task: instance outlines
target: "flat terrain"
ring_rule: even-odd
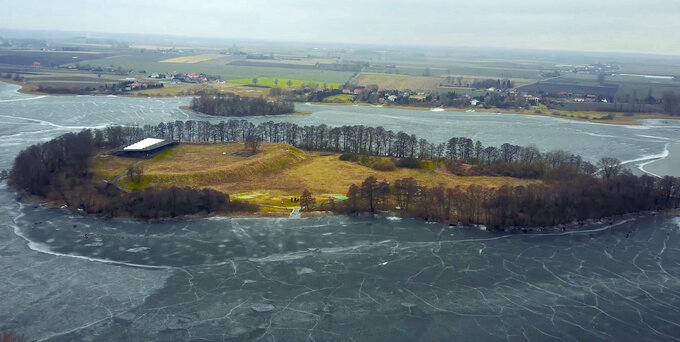
[[[99,75],[83,71],[62,69],[26,67],[20,67],[16,69],[12,69],[4,67],[0,67],[0,72],[4,73],[13,70],[18,70],[14,72],[20,73],[23,78],[23,82],[17,82],[10,79],[0,79],[0,81],[15,83],[22,85],[21,91],[25,93],[31,93],[36,92],[39,86],[46,87],[64,89],[69,89],[75,92],[79,90],[87,88],[96,89],[101,86],[117,84],[129,76],[106,74]]]
[[[353,83],[362,86],[376,85],[383,88],[390,89],[395,89],[402,90],[406,89],[417,90],[432,90],[438,88],[443,80],[438,77],[415,76],[392,74],[387,74],[364,72],[353,79]]]
[[[435,186],[441,183],[449,187],[477,184],[492,187],[498,187],[506,184],[521,185],[534,182],[506,177],[463,177],[455,176],[442,169],[422,170],[400,168],[393,171],[378,171],[354,162],[340,161],[339,154],[306,152],[284,144],[263,144],[261,151],[254,155],[246,149],[243,143],[205,144],[184,143],[141,163],[144,174],[140,183],[134,183],[122,176],[119,186],[129,189],[139,189],[150,186],[188,186],[200,188],[211,188],[228,193],[234,198],[250,201],[263,205],[269,210],[284,209],[299,205],[290,201],[290,197],[298,197],[308,188],[319,201],[345,194],[351,184],[359,184],[366,178],[372,175],[391,182],[400,178],[414,177],[420,185]],[[97,179],[112,179],[140,160],[113,156],[100,155],[94,158],[91,169]]]
[[[170,63],[186,63],[191,64],[205,62],[223,58],[226,56],[218,54],[201,54],[198,55],[178,57],[162,60],[159,62]]]
[[[470,94],[474,96],[484,95],[486,90],[477,91],[473,89],[465,87],[466,84],[471,84],[476,80],[481,80],[495,77],[452,74],[444,74],[436,76],[419,76],[400,74],[393,74],[369,72],[363,72],[352,79],[352,83],[361,86],[367,86],[376,85],[383,88],[403,90],[407,89],[414,90],[433,91],[437,90],[444,91],[455,91],[459,93],[463,93]],[[511,79],[517,87],[535,82],[535,79],[511,78]]]
[[[312,88],[326,86],[325,88],[334,89],[340,88],[342,85],[341,83],[333,82],[325,82],[313,81],[294,79],[283,79],[267,77],[257,77],[257,85],[272,87],[291,88],[298,88],[303,85],[305,85]],[[239,84],[252,84],[254,79],[241,79],[229,80],[228,83]]]
[[[247,79],[251,81],[252,77],[278,79],[284,83],[286,79],[299,80],[309,83],[314,82],[321,84],[326,83],[344,83],[351,77],[351,72],[314,69],[304,69],[287,67],[283,64],[279,66],[243,65],[230,64],[230,59],[214,53],[194,54],[185,54],[163,53],[156,51],[147,51],[143,53],[136,51],[126,51],[121,54],[98,59],[88,60],[88,64],[95,66],[120,66],[137,70],[144,70],[146,74],[176,72],[192,72],[218,76],[227,81],[232,80]]]
[[[162,88],[148,89],[127,93],[131,95],[159,97],[176,96],[191,96],[203,91],[218,91],[224,93],[232,93],[242,96],[253,97],[268,96],[269,92],[269,88],[249,87],[241,84],[223,83],[194,84],[183,83],[179,84],[167,84]]]

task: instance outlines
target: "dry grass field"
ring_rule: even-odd
[[[388,89],[395,89],[402,90],[406,89],[417,90],[432,90],[437,89],[442,82],[442,79],[438,77],[433,77],[415,76],[391,74],[369,73],[363,72],[353,79],[353,83],[362,86],[376,85]]]
[[[185,56],[179,57],[162,60],[159,62],[166,63],[181,63],[192,64],[204,62],[225,58],[225,55],[217,54],[199,54],[201,55]]]
[[[294,65],[309,66],[313,66],[317,64],[332,64],[336,62],[336,59],[322,58],[283,58],[281,59],[247,59],[248,64],[255,66],[259,64],[266,65],[266,66],[279,64],[282,65]]]
[[[130,158],[123,158],[107,154],[101,154],[94,157],[90,166],[90,171],[94,174],[97,181],[108,180],[112,180],[117,176],[125,173],[128,168],[140,160],[136,159]]]
[[[118,184],[127,189],[148,187],[187,186],[199,188],[211,188],[230,194],[233,198],[245,200],[264,205],[270,210],[280,210],[299,205],[290,201],[290,197],[299,197],[303,190],[309,189],[319,201],[345,194],[351,184],[360,184],[365,178],[372,176],[392,182],[398,179],[412,177],[421,185],[434,186],[441,184],[450,187],[477,184],[490,187],[498,187],[506,184],[515,185],[525,185],[535,181],[503,177],[457,177],[441,168],[431,170],[399,168],[393,171],[378,171],[355,162],[339,161],[339,154],[306,152],[284,144],[263,144],[260,152],[252,155],[242,143],[208,144],[189,144],[185,143],[141,163],[144,174],[142,180],[136,184],[123,176]],[[124,173],[126,169],[139,160],[110,156],[99,156],[94,159],[91,169],[97,179],[113,179],[116,175]]]
[[[257,97],[261,96],[266,97],[269,93],[269,89],[265,88],[249,87],[239,84],[225,83],[191,84],[184,83],[180,84],[167,84],[162,88],[147,89],[138,91],[130,92],[129,95],[142,96],[164,97],[183,96],[190,96],[194,95],[200,91],[218,91],[224,93],[232,93],[242,96],[253,97]]]
[[[472,90],[464,86],[467,84],[471,84],[476,80],[482,80],[490,77],[463,75],[457,75],[451,74],[450,78],[446,75],[428,77],[422,76],[414,76],[399,74],[390,74],[363,72],[353,79],[353,83],[362,86],[377,85],[389,89],[395,89],[402,90],[406,89],[415,90],[428,90],[447,89],[452,91],[465,92]],[[516,86],[521,86],[535,82],[536,80],[516,78],[511,78]]]

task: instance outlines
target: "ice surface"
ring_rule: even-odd
[[[635,217],[611,223],[592,223],[582,231],[553,234],[498,235],[473,229],[453,228],[411,220],[328,217],[295,220],[279,219],[211,219],[151,224],[73,216],[64,210],[17,203],[11,190],[1,186],[0,199],[0,331],[13,330],[39,341],[242,341],[551,341],[673,341],[680,335],[680,219],[663,215]],[[282,119],[307,124],[380,123],[394,130],[404,129],[432,140],[443,140],[452,135],[474,137],[488,143],[532,143],[571,150],[592,159],[608,153],[626,161],[662,152],[667,143],[672,157],[678,139],[677,128],[606,126],[524,116],[413,112],[381,108],[310,106],[311,116],[253,118],[253,122]],[[9,168],[16,153],[30,144],[87,127],[103,127],[113,123],[140,124],[203,118],[177,109],[189,99],[149,99],[81,96],[37,97],[18,94],[15,87],[0,83],[0,168]]]

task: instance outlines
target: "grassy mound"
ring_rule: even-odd
[[[231,194],[232,198],[260,204],[263,211],[273,211],[290,212],[290,208],[299,206],[299,202],[291,201],[306,189],[310,190],[319,201],[345,194],[352,183],[359,184],[367,177],[372,175],[390,182],[411,176],[424,186],[434,186],[441,184],[451,187],[477,184],[488,187],[498,187],[504,185],[526,185],[537,181],[503,177],[488,177],[484,176],[466,177],[455,176],[441,167],[432,166],[415,168],[398,167],[388,158],[370,157],[366,166],[355,160],[341,160],[340,154],[308,152],[283,144],[264,143],[258,153],[253,154],[240,142],[220,144],[205,144],[183,143],[148,160],[142,160],[101,155],[94,158],[91,169],[97,178],[110,180],[118,177],[118,185],[127,190],[155,187],[188,186],[198,188],[210,188]],[[124,174],[128,167],[135,164],[143,169],[143,175],[139,181],[134,182]]]

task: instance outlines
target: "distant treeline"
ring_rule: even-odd
[[[391,184],[369,176],[360,186],[352,185],[347,192],[348,201],[326,203],[322,208],[342,213],[375,212],[379,210],[396,210],[401,216],[416,217],[434,221],[485,225],[492,229],[502,229],[508,227],[545,227],[644,211],[677,208],[680,204],[680,179],[672,177],[657,178],[646,176],[637,177],[628,173],[616,172],[599,178],[584,174],[579,174],[558,182],[520,186],[503,186],[499,188],[492,188],[475,185],[464,187],[447,188],[442,185],[435,187],[422,187],[412,178],[398,180]]]
[[[490,88],[503,89],[509,89],[514,87],[514,83],[510,80],[506,79],[503,80],[497,79],[496,80],[492,79],[479,80],[475,79],[470,86],[471,87],[477,89],[486,89]]]
[[[205,189],[177,188],[158,189],[150,188],[143,191],[124,192],[109,182],[96,183],[88,171],[88,166],[97,149],[117,147],[101,130],[85,130],[78,133],[69,133],[47,142],[33,145],[22,151],[16,157],[8,179],[9,184],[26,194],[66,204],[72,210],[80,209],[88,213],[110,216],[121,216],[148,219],[194,215],[204,215],[237,211],[256,211],[256,206],[247,203],[229,200],[229,195],[217,191]]]
[[[231,116],[235,117],[248,116],[273,115],[289,114],[294,112],[295,108],[293,103],[288,101],[268,101],[262,97],[256,98],[249,98],[231,94],[225,94],[207,95],[208,94],[193,98],[190,108],[195,111],[214,116]]]
[[[668,92],[663,95],[662,100],[663,105],[664,109],[664,112],[672,116],[680,116],[680,94],[672,93],[673,92]]]

